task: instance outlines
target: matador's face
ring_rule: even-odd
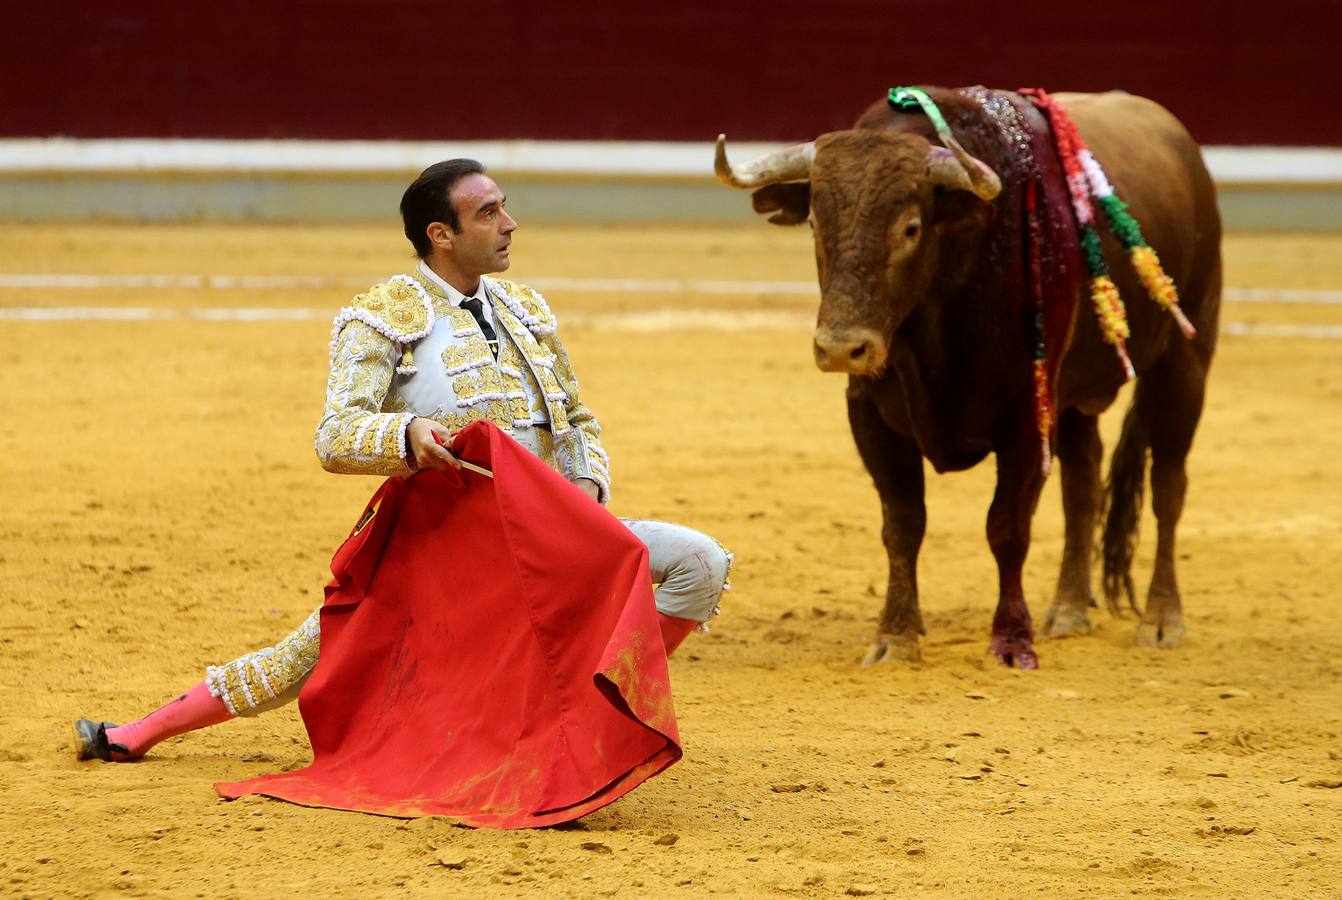
[[[517,228],[517,223],[505,209],[506,197],[496,183],[486,175],[474,174],[461,178],[453,187],[448,198],[460,219],[461,231],[452,234],[450,252],[457,266],[463,274],[472,277],[504,271],[510,266],[510,248],[512,232]]]

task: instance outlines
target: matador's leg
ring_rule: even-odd
[[[695,628],[707,628],[704,624],[717,613],[721,594],[730,587],[728,583],[732,555],[711,537],[684,526],[648,520],[623,519],[624,524],[648,547],[650,572],[653,582],[658,585],[654,595],[661,625],[661,632],[669,656]]]
[[[300,626],[274,646],[251,652],[225,665],[208,667],[205,682],[212,694],[220,699],[233,716],[253,716],[282,706],[296,699],[316,665],[320,647],[319,610],[314,610]]]
[[[97,758],[109,761],[126,761],[139,758],[162,740],[222,722],[237,716],[251,716],[283,705],[294,700],[315,667],[319,649],[319,611],[314,611],[297,629],[274,646],[247,654],[223,666],[209,667],[204,681],[143,718],[123,726],[82,719],[76,723],[76,751],[79,759]]]

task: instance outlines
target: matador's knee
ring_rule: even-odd
[[[315,668],[320,648],[319,610],[312,613],[297,629],[273,646],[249,653],[225,665],[208,667],[205,680],[210,692],[221,700],[234,716],[252,716],[284,705],[297,698],[302,687]]]
[[[627,527],[648,547],[650,572],[654,582],[658,584],[655,596],[658,611],[671,617],[705,622],[717,613],[718,604],[723,591],[728,590],[732,555],[710,536],[684,526],[649,520],[623,520]]]

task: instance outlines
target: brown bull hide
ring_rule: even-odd
[[[1032,667],[1038,664],[1021,582],[1032,517],[1043,480],[1032,398],[1031,300],[1025,258],[1022,172],[1001,132],[972,92],[928,88],[963,147],[998,173],[1004,188],[991,204],[931,183],[923,163],[936,136],[925,115],[892,110],[883,100],[868,108],[853,130],[819,137],[808,185],[774,185],[755,192],[755,205],[781,223],[812,221],[822,299],[815,339],[816,361],[823,370],[849,372],[848,407],[855,442],[880,494],[890,578],[877,636],[867,659],[918,658],[918,636],[925,633],[917,598],[916,560],[925,529],[923,457],[940,472],[968,468],[994,452],[999,476],[986,527],[1001,579],[991,649],[1003,663]],[[1103,235],[1107,263],[1126,303],[1132,332],[1128,345],[1139,379],[1111,465],[1104,542],[1106,595],[1115,612],[1124,591],[1133,607],[1130,570],[1148,449],[1153,503],[1159,531],[1156,563],[1137,640],[1151,646],[1174,646],[1184,630],[1175,570],[1175,531],[1186,489],[1185,461],[1199,417],[1215,340],[1220,298],[1220,223],[1214,190],[1195,142],[1167,111],[1143,97],[1115,93],[1058,95],[1175,282],[1198,337],[1186,341],[1143,289],[1115,239]],[[1125,379],[1112,349],[1104,344],[1086,296],[1071,213],[1064,208],[1065,226],[1044,232],[1047,277],[1066,287],[1064,327],[1048,335],[1051,358],[1060,359],[1054,396],[1058,417],[1055,452],[1061,465],[1066,534],[1061,574],[1045,627],[1053,637],[1088,632],[1093,534],[1103,497],[1097,415],[1110,405]],[[1062,177],[1055,155],[1035,153],[1046,179]],[[1048,130],[1046,120],[1022,103],[1024,118],[1036,132]]]

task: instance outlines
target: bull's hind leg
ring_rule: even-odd
[[[1063,411],[1058,424],[1058,460],[1060,464],[1065,525],[1065,545],[1055,597],[1045,621],[1045,631],[1050,638],[1090,633],[1088,610],[1093,604],[1091,565],[1094,547],[1094,529],[1102,494],[1100,477],[1103,452],[1096,416],[1085,414],[1076,409]]]
[[[1158,537],[1155,563],[1145,612],[1137,633],[1137,643],[1142,646],[1173,647],[1180,645],[1185,629],[1176,572],[1176,530],[1182,511],[1187,487],[1186,460],[1203,407],[1208,366],[1195,345],[1176,338],[1167,354],[1153,369],[1143,374],[1137,389],[1136,402],[1148,436],[1151,455],[1150,484]]]
[[[885,605],[881,613],[874,641],[863,661],[864,665],[893,660],[916,661],[920,659],[919,636],[925,633],[918,602],[916,564],[926,525],[922,452],[914,442],[890,431],[867,396],[850,388],[848,398],[850,424],[860,456],[872,477],[880,499],[883,519],[882,536],[889,562],[889,575]]]
[[[987,521],[987,537],[999,569],[999,602],[994,616],[991,650],[1001,663],[1026,669],[1038,668],[1038,659],[1034,648],[1031,618],[1023,595],[1022,572],[1029,548],[1032,518],[1043,482],[1033,421],[1012,426],[1014,442],[997,450],[997,484]]]

